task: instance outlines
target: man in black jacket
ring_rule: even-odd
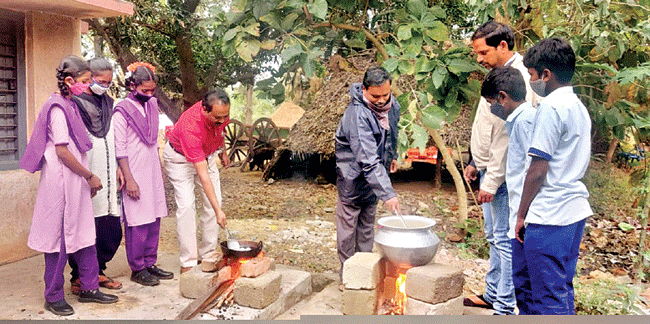
[[[399,112],[399,105],[391,92],[391,75],[381,67],[373,67],[366,71],[362,84],[358,83],[352,85],[349,90],[351,101],[343,116],[336,132],[335,151],[336,159],[338,200],[336,208],[337,224],[337,250],[342,265],[340,275],[342,276],[343,263],[356,252],[371,252],[375,235],[373,230],[377,201],[381,200],[391,212],[399,211],[399,202],[387,172],[396,172],[397,144]]]

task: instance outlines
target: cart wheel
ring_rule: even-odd
[[[252,127],[251,134],[251,144],[250,148],[254,153],[257,148],[266,147],[275,149],[279,147],[281,141],[278,128],[273,121],[269,118],[264,117],[255,121]]]
[[[224,130],[224,142],[226,151],[229,159],[232,164],[239,163],[243,162],[246,157],[246,153],[247,143],[244,139],[245,136],[244,131],[244,127],[243,123],[235,119],[231,119],[230,121]]]

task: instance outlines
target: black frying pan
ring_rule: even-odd
[[[261,241],[257,242],[241,240],[238,240],[240,247],[250,247],[250,250],[242,251],[229,249],[227,245],[227,241],[222,241],[220,245],[221,245],[221,249],[225,257],[246,258],[252,258],[256,256],[261,252],[263,245]]]

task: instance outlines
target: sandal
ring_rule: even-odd
[[[463,299],[463,305],[466,306],[471,307],[475,307],[489,309],[493,309],[493,305],[487,301],[485,299],[482,295],[474,295]]]
[[[104,288],[117,290],[122,288],[122,283],[106,276],[100,274],[99,277],[99,286]]]
[[[79,278],[71,282],[71,293],[75,295],[79,295],[81,290],[80,280]]]

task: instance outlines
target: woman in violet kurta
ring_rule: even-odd
[[[132,271],[131,280],[146,286],[159,285],[159,279],[172,279],[174,274],[156,267],[160,222],[160,218],[167,215],[167,211],[162,172],[158,151],[158,108],[157,99],[153,97],[156,86],[155,76],[151,65],[144,63],[135,63],[126,68],[130,72],[125,81],[127,86],[132,92],[116,106],[113,118],[115,137],[115,154],[126,183],[122,190],[123,196],[122,210],[125,227],[124,233],[128,263]]]
[[[88,170],[86,153],[92,146],[76,106],[70,99],[71,93],[80,94],[90,85],[90,71],[86,62],[77,57],[72,56],[64,59],[57,70],[59,93],[54,93],[43,106],[34,124],[34,130],[20,163],[21,168],[33,173],[40,170],[41,174],[28,241],[28,247],[45,254],[45,308],[55,314],[63,316],[72,315],[75,310],[65,301],[63,289],[64,280],[63,271],[69,257],[75,260],[79,266],[79,274],[81,285],[80,302],[114,303],[118,300],[117,296],[105,294],[98,290],[98,266],[95,245],[95,230],[91,198],[103,187],[98,177]]]

